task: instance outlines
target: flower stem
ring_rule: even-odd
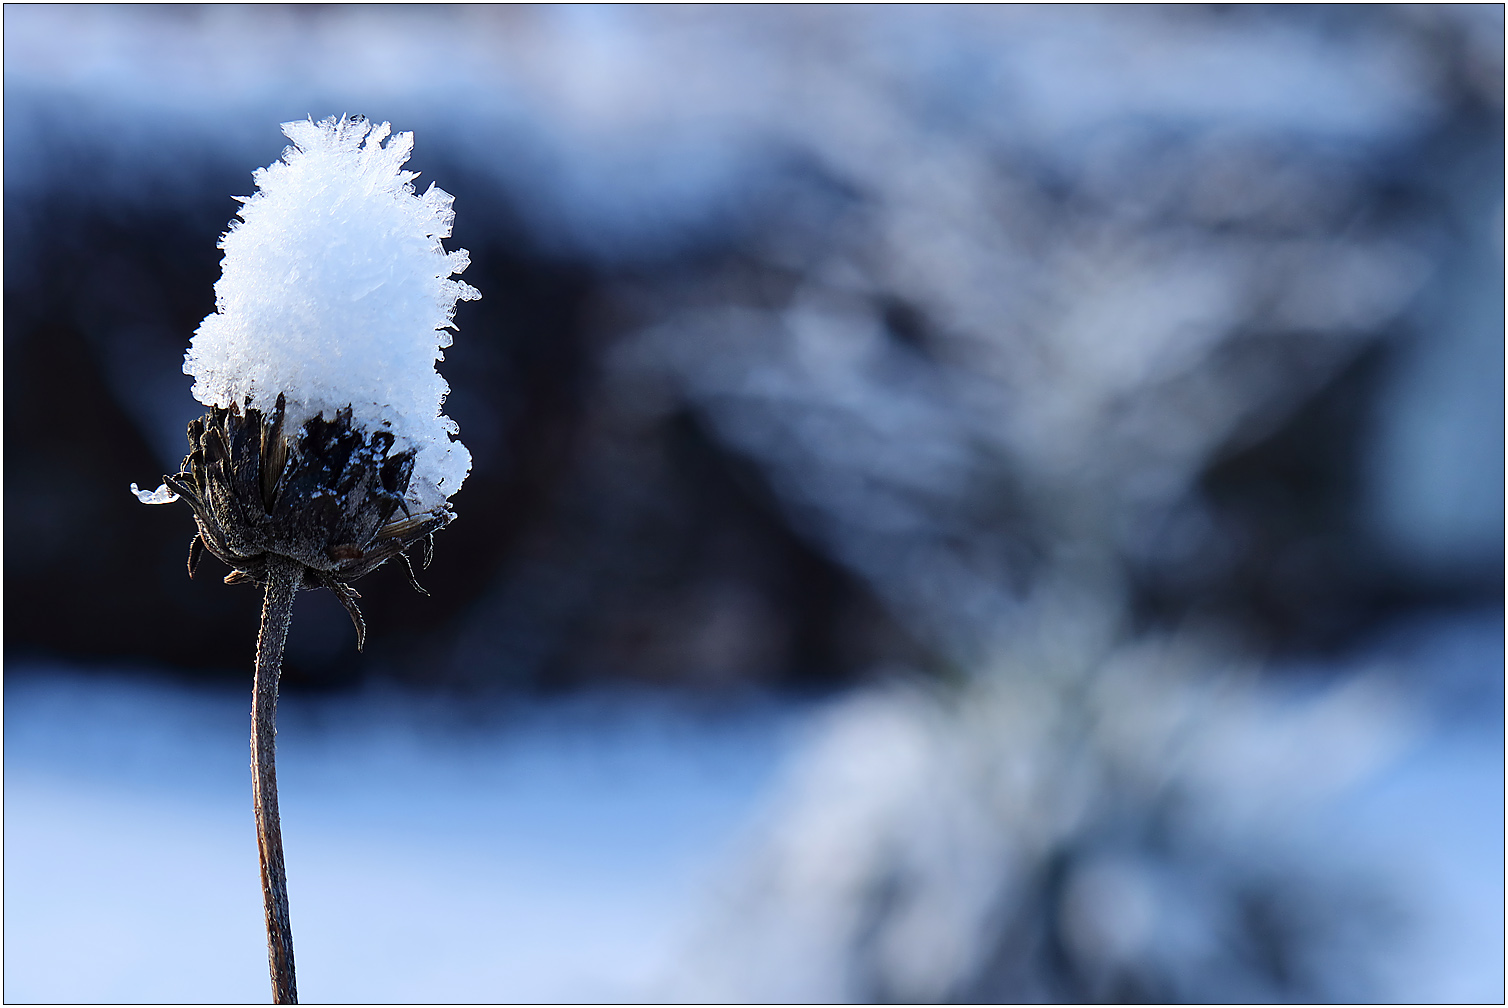
[[[268,940],[269,965],[274,1004],[297,1004],[294,958],[279,813],[275,765],[276,708],[282,655],[290,623],[294,596],[304,574],[301,563],[269,553],[267,557],[265,596],[258,639],[252,713],[253,724],[251,744],[254,806]]]

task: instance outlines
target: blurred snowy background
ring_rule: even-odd
[[[306,592],[290,639],[280,764],[299,976],[307,1000],[1500,1001],[1503,995],[1503,14],[1501,6],[1216,8],[5,7],[6,1001],[254,1001],[267,991],[245,761],[255,593],[184,576],[188,511],[140,507],[124,488],[178,468],[193,403],[181,351],[212,303],[220,234],[291,119],[356,111],[417,134],[412,166],[456,196],[456,240],[485,299],[460,308],[447,405],[476,461],[419,597],[391,570],[361,583],[372,634],[363,656],[336,601]]]

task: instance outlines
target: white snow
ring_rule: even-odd
[[[460,719],[424,697],[376,694],[320,700],[288,694],[280,710],[279,769],[300,986],[308,1002],[551,1003],[666,1001],[703,982],[709,946],[735,958],[753,956],[750,932],[715,928],[739,908],[734,885],[769,828],[776,790],[821,740],[828,704],[717,713],[620,697],[522,706],[509,716],[473,710]],[[247,768],[245,691],[13,662],[5,696],[5,998],[8,1003],[253,1002],[267,997],[266,961]],[[1300,832],[1318,857],[1348,859],[1397,890],[1403,926],[1384,1001],[1502,1002],[1502,704],[1461,689],[1458,709],[1394,767],[1328,808]],[[1501,664],[1501,623],[1491,616],[1431,630],[1413,657],[1388,653],[1440,681],[1489,682]]]
[[[163,482],[155,491],[145,491],[140,489],[134,481],[130,486],[130,490],[142,504],[166,504],[176,502],[180,497]]]
[[[413,147],[412,133],[391,134],[391,125],[346,117],[284,123],[282,129],[293,143],[274,164],[253,174],[258,187],[222,238],[222,275],[215,287],[217,310],[200,325],[185,357],[184,372],[195,377],[194,396],[207,406],[250,405],[270,411],[280,393],[286,396],[290,426],[351,406],[355,424],[368,431],[390,429],[400,450],[413,447],[417,453],[410,495],[423,507],[434,507],[458,490],[470,468],[470,454],[455,436],[459,427],[440,412],[449,387],[433,366],[450,344],[456,301],[480,298],[478,290],[452,278],[470,263],[466,250],[445,251],[441,240],[451,235],[453,197],[432,185],[420,196],[411,183],[418,173],[401,170]]]
[[[308,1001],[466,1003],[664,1001],[705,986],[710,952],[752,965],[758,936],[736,884],[763,849],[757,839],[794,824],[773,815],[782,782],[798,781],[824,743],[831,703],[717,712],[619,695],[520,706],[509,713],[456,709],[421,695],[374,693],[322,699],[290,694],[280,706],[279,773],[300,984]],[[5,997],[8,1003],[250,1002],[267,997],[266,962],[250,805],[246,692],[141,676],[107,675],[13,661],[5,694]],[[1397,895],[1402,927],[1386,977],[1388,1002],[1502,1002],[1503,948],[1501,620],[1493,613],[1425,623],[1409,648],[1388,645],[1365,657],[1395,664],[1443,696],[1420,700],[1441,717],[1415,749],[1294,829],[1318,863],[1350,862]],[[792,962],[765,963],[777,976],[792,977]]]
[[[418,696],[378,694],[327,701],[285,693],[279,709],[278,770],[300,994],[310,1003],[652,1003],[692,932],[713,881],[773,776],[800,716],[778,707],[718,714],[647,697],[622,703],[564,701],[495,714],[456,715]],[[245,691],[53,669],[7,681],[5,788],[5,1000],[9,1003],[254,1003],[267,1000],[268,981],[247,759],[248,699]]]

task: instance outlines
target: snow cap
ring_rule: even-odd
[[[252,175],[258,187],[222,237],[222,276],[216,284],[216,312],[203,319],[185,356],[184,372],[196,378],[192,394],[205,406],[251,406],[270,413],[280,392],[286,397],[288,430],[320,414],[330,421],[342,407],[351,406],[353,424],[367,432],[392,431],[396,450],[417,451],[409,496],[425,509],[437,506],[458,490],[470,469],[470,454],[455,435],[459,427],[440,411],[449,387],[434,367],[450,343],[456,302],[480,298],[478,290],[450,277],[465,270],[470,256],[464,249],[447,253],[440,242],[451,235],[453,197],[431,184],[421,196],[414,189],[415,172],[400,170],[412,151],[413,133],[390,134],[390,125],[345,117],[284,123],[281,129],[292,142],[278,161]]]

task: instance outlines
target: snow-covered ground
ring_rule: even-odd
[[[302,998],[309,1002],[641,1001],[675,988],[688,950],[772,795],[800,762],[822,704],[711,708],[624,694],[541,702],[498,713],[389,693],[353,697],[284,699],[279,770]],[[5,1001],[15,1002],[252,1002],[266,1000],[267,984],[247,767],[247,696],[158,678],[10,664],[5,693]],[[1503,996],[1503,819],[1502,622],[1490,614],[1423,624],[1384,640],[1377,649],[1406,666],[1435,725],[1388,771],[1326,810],[1312,825],[1313,842],[1348,853],[1359,869],[1386,875],[1407,926],[1390,980],[1401,1001],[1494,1002]]]
[[[472,721],[398,697],[323,702],[291,697],[281,711],[279,772],[301,998],[311,1002],[610,1001],[643,997],[672,965],[712,869],[770,779],[792,720],[790,712],[695,713],[651,701],[568,702]],[[12,666],[6,690],[6,1002],[258,1002],[267,998],[267,977],[249,796],[246,696],[160,680],[50,671],[44,679]]]
[[[1386,772],[1332,806],[1314,825],[1314,841],[1354,855],[1357,866],[1388,878],[1402,930],[1402,953],[1387,972],[1393,1002],[1500,1003],[1504,1000],[1504,856],[1504,639],[1501,613],[1485,612],[1426,620],[1401,627],[1377,644],[1373,657],[1405,669],[1421,693],[1421,706],[1432,728]]]

